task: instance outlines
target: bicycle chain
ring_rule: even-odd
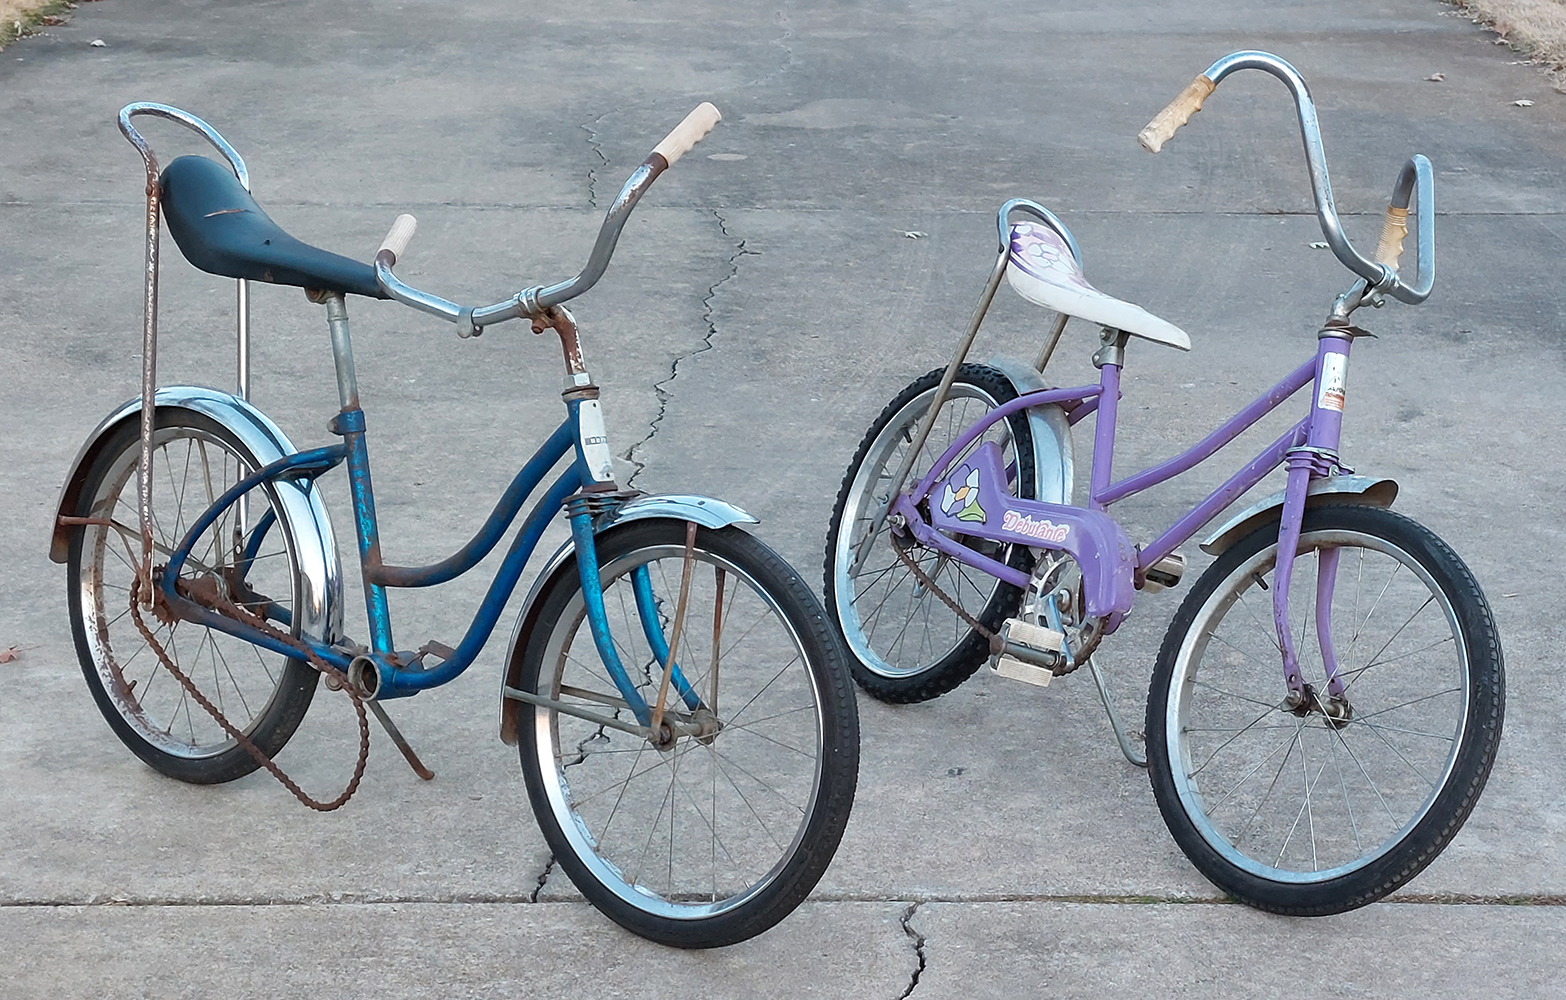
[[[325,803],[314,799],[296,783],[263,751],[229,721],[173,662],[145,624],[139,606],[139,596],[142,580],[139,573],[130,590],[130,610],[136,626],[165,669],[178,680],[187,692],[220,726],[234,740],[302,803],[316,811],[329,812],[341,807],[355,795],[366,769],[370,742],[368,718],[363,699],[340,670],[327,663],[302,641],[273,627],[263,619],[245,610],[219,594],[212,595],[217,610],[293,647],[310,666],[340,684],[353,702],[358,720],[360,747],[353,775],[343,792],[335,799]]]
[[[992,654],[999,653],[1001,640],[997,634],[972,616],[925,574],[897,543],[895,539],[889,538],[890,546],[903,564],[911,572],[918,582],[939,599],[950,609],[982,635],[989,643]]]
[[[918,566],[894,540],[889,539],[890,546],[903,564],[912,573],[916,580],[988,641],[991,654],[998,655],[1004,651],[1004,640],[996,633],[984,625],[964,609],[921,570]],[[1086,653],[1080,653],[1065,664],[1051,671],[1057,676],[1063,676],[1076,670],[1098,644],[1100,634],[1091,642]]]

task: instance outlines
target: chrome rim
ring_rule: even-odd
[[[594,879],[638,910],[676,919],[700,919],[739,907],[772,884],[796,855],[818,802],[824,764],[822,698],[802,642],[775,601],[753,578],[725,558],[698,549],[677,661],[695,691],[710,705],[716,633],[717,713],[723,728],[707,742],[686,735],[661,752],[643,738],[541,707],[535,709],[536,747],[544,789],[556,824]],[[661,670],[643,634],[631,582],[631,570],[646,565],[668,634],[679,589],[685,548],[676,545],[640,548],[601,567],[610,630],[622,661],[648,703],[655,703]],[[619,697],[594,647],[578,587],[546,644],[538,692],[635,723],[628,709],[604,707]],[[683,712],[686,708],[671,688],[668,705]],[[720,582],[722,618],[716,618]]]
[[[1349,874],[1385,855],[1425,818],[1450,779],[1468,722],[1469,688],[1468,654],[1454,609],[1432,577],[1412,556],[1387,540],[1352,530],[1311,531],[1302,537],[1290,587],[1291,629],[1306,682],[1324,690],[1325,681],[1314,613],[1320,549],[1340,548],[1333,599],[1331,636],[1354,716],[1339,729],[1318,712],[1299,717],[1282,707],[1284,688],[1271,604],[1276,543],[1240,565],[1201,608],[1178,653],[1164,720],[1176,794],[1201,837],[1231,864],[1255,876],[1278,882],[1317,883]]]
[[[834,551],[834,608],[844,637],[854,657],[870,671],[886,678],[905,678],[924,672],[953,652],[971,631],[971,625],[920,584],[894,551],[891,528],[884,523],[873,539],[865,540],[875,516],[890,500],[890,484],[936,392],[933,388],[909,401],[886,425],[866,453],[848,493]],[[910,472],[909,483],[918,482],[956,437],[1000,403],[986,392],[970,384],[956,382]],[[975,618],[987,607],[1000,582],[987,574],[913,543],[905,552],[921,571]],[[957,461],[987,440],[1001,445],[1010,486],[1015,494],[1016,456],[1008,419],[990,427]],[[975,549],[1004,561],[1003,547],[986,540],[972,540]],[[857,573],[849,575],[863,545],[870,547]]]
[[[126,449],[106,473],[90,515],[113,520],[119,529],[88,525],[83,533],[80,595],[87,643],[98,680],[118,714],[142,740],[167,755],[189,759],[212,758],[237,745],[164,666],[139,632],[129,611],[129,595],[140,550],[140,522],[136,504],[139,446]],[[144,608],[142,618],[174,663],[241,732],[251,733],[269,714],[287,665],[286,658],[220,632],[186,622],[163,623]],[[166,558],[212,501],[251,470],[249,463],[215,435],[201,428],[181,427],[156,431],[152,460],[155,563]],[[267,530],[244,581],[298,619],[296,566],[287,531],[275,524]],[[194,547],[184,575],[220,574],[239,560],[233,537],[240,518],[237,504],[224,513]],[[249,494],[248,522],[254,527],[273,506],[265,489]],[[246,594],[237,599],[261,610]]]

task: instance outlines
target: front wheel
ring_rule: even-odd
[[[686,612],[674,659],[700,707],[691,708],[671,683],[666,703],[688,729],[664,744],[551,707],[523,705],[519,729],[521,763],[533,809],[557,861],[589,901],[628,930],[660,943],[691,948],[729,945],[763,932],[791,912],[818,882],[840,841],[852,803],[858,768],[858,717],[844,656],[817,600],[784,560],[757,539],[733,527],[697,530]],[[648,519],[611,529],[597,539],[605,609],[620,659],[647,705],[657,701],[664,661],[648,641],[669,642],[685,565],[686,522]],[[636,725],[594,646],[575,560],[571,558],[545,584],[536,618],[521,652],[520,688],[576,710]],[[638,587],[657,620],[646,629],[638,609]]]
[[[1263,526],[1225,552],[1201,577],[1170,624],[1151,683],[1146,732],[1153,792],[1171,833],[1191,861],[1217,886],[1254,907],[1289,915],[1325,915],[1364,906],[1397,889],[1428,865],[1460,829],[1485,785],[1500,739],[1504,706],[1502,650],[1490,610],[1471,572],[1445,543],[1417,523],[1382,508],[1329,505],[1306,511],[1290,586],[1291,632],[1312,697],[1301,707],[1288,706],[1272,609],[1278,522]],[[1348,708],[1330,719],[1316,609],[1325,587],[1331,586],[1328,632]]]

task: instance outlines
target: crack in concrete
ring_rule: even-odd
[[[588,198],[590,208],[596,208],[596,183],[598,170],[608,166],[609,162],[602,151],[602,144],[597,140],[598,133],[594,127],[606,117],[619,109],[612,109],[579,126],[589,134],[587,140],[592,151],[598,158],[600,162],[599,166],[590,168],[588,172]]]
[[[551,854],[543,870],[538,877],[535,887],[527,900],[528,903],[537,904],[539,895],[543,890],[556,864],[556,857]]]
[[[666,415],[668,404],[673,394],[667,387],[677,378],[681,363],[713,348],[713,339],[717,332],[714,317],[714,302],[719,289],[738,274],[740,258],[747,255],[756,256],[759,252],[747,250],[745,240],[739,240],[735,245],[735,251],[728,260],[729,271],[710,287],[702,301],[704,309],[703,316],[707,329],[701,343],[695,350],[676,357],[671,363],[668,376],[652,385],[659,405],[657,412],[649,424],[648,433],[628,449],[622,457],[636,466],[624,485],[629,489],[647,465],[636,457],[636,453],[655,437]],[[719,210],[713,208],[713,215],[723,236],[732,242],[735,238]]]
[[[921,901],[915,901],[908,906],[901,916],[901,924],[903,931],[912,941],[919,966],[912,972],[908,986],[900,996],[898,1000],[907,1000],[918,986],[921,977],[927,967],[927,957],[925,949],[926,940],[923,934],[917,931],[912,925],[912,919],[920,906]]]
[[[798,60],[791,46],[786,43],[794,34],[789,24],[787,17],[783,11],[779,10],[774,13],[782,29],[782,34],[770,40],[770,44],[782,49],[784,57],[780,65],[774,70],[752,82],[751,86],[758,86],[766,83],[784,74],[797,64]]]

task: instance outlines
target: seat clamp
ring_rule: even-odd
[[[364,414],[361,409],[354,409],[340,412],[329,421],[328,428],[330,432],[340,436],[355,432],[363,432],[366,426]]]

